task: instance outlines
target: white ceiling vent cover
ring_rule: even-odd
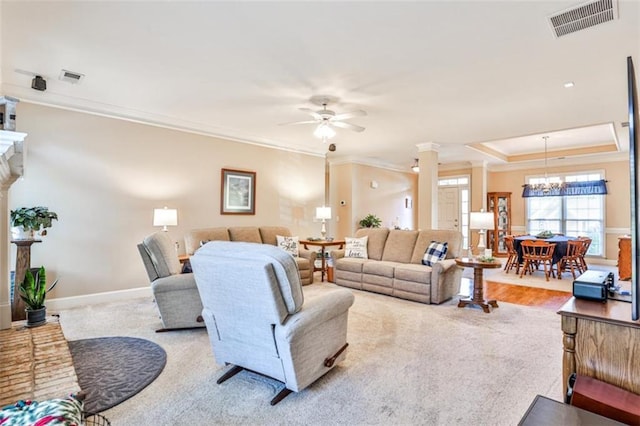
[[[618,9],[617,0],[595,0],[560,12],[549,17],[549,21],[553,32],[556,38],[563,36],[607,22],[618,18]]]
[[[76,72],[66,70],[62,69],[60,74],[59,76],[59,80],[67,82],[74,84],[79,84],[84,77],[84,74]]]

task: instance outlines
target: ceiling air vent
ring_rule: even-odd
[[[60,74],[59,76],[59,80],[75,84],[79,83],[84,77],[84,74],[76,72],[66,70],[62,69]]]
[[[549,21],[551,25],[555,38],[563,36],[607,22],[618,18],[617,0],[595,0],[560,12],[549,17]]]

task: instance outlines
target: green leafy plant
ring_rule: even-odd
[[[43,308],[46,296],[46,294],[54,288],[58,282],[58,278],[47,290],[46,285],[46,273],[45,269],[42,265],[34,276],[29,268],[25,273],[25,277],[19,288],[20,296],[29,310],[35,310]]]
[[[554,234],[553,232],[548,230],[545,230],[536,235],[537,238],[550,238],[554,236]]]
[[[368,215],[363,218],[363,219],[359,221],[359,225],[364,228],[378,228],[381,226],[382,220],[375,215],[373,214],[368,214]]]
[[[10,215],[10,219],[11,225],[16,227],[21,226],[27,231],[31,230],[38,231],[42,228],[44,236],[46,233],[46,228],[51,228],[53,220],[58,220],[57,213],[49,211],[47,207],[41,206],[37,206],[35,207],[21,207],[15,210],[11,210]]]

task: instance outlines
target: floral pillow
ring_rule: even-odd
[[[345,257],[358,258],[368,259],[367,245],[368,241],[368,236],[359,238],[345,237],[346,248],[345,249]]]
[[[63,399],[53,399],[42,401],[21,400],[14,404],[3,407],[0,411],[0,425],[5,426],[39,425],[56,426],[73,426],[82,424],[82,417],[83,403],[72,394],[68,397]]]
[[[289,253],[295,257],[299,256],[299,236],[292,237],[276,235],[277,242],[277,246]]]

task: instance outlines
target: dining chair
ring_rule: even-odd
[[[507,248],[507,254],[508,256],[503,270],[507,273],[515,267],[517,275],[520,271],[520,263],[518,257],[518,253],[514,246],[514,239],[513,235],[508,235],[504,237],[505,244]]]
[[[540,264],[543,266],[546,279],[548,281],[551,274],[555,279],[555,274],[553,268],[553,253],[555,248],[555,244],[539,240],[527,240],[522,242],[521,246],[522,250],[523,264],[520,274],[520,278],[528,272],[533,275],[534,267],[538,268]]]
[[[588,270],[588,266],[586,262],[585,257],[587,253],[592,242],[592,239],[588,237],[578,237],[578,240],[582,242],[582,245],[580,254],[578,258],[578,260],[580,263],[583,272]]]
[[[576,277],[576,271],[578,271],[581,275],[584,271],[581,260],[580,260],[584,245],[584,241],[577,239],[575,240],[569,240],[567,243],[567,250],[565,255],[560,260],[557,265],[557,278],[562,280],[562,273],[570,270],[574,280]]]

